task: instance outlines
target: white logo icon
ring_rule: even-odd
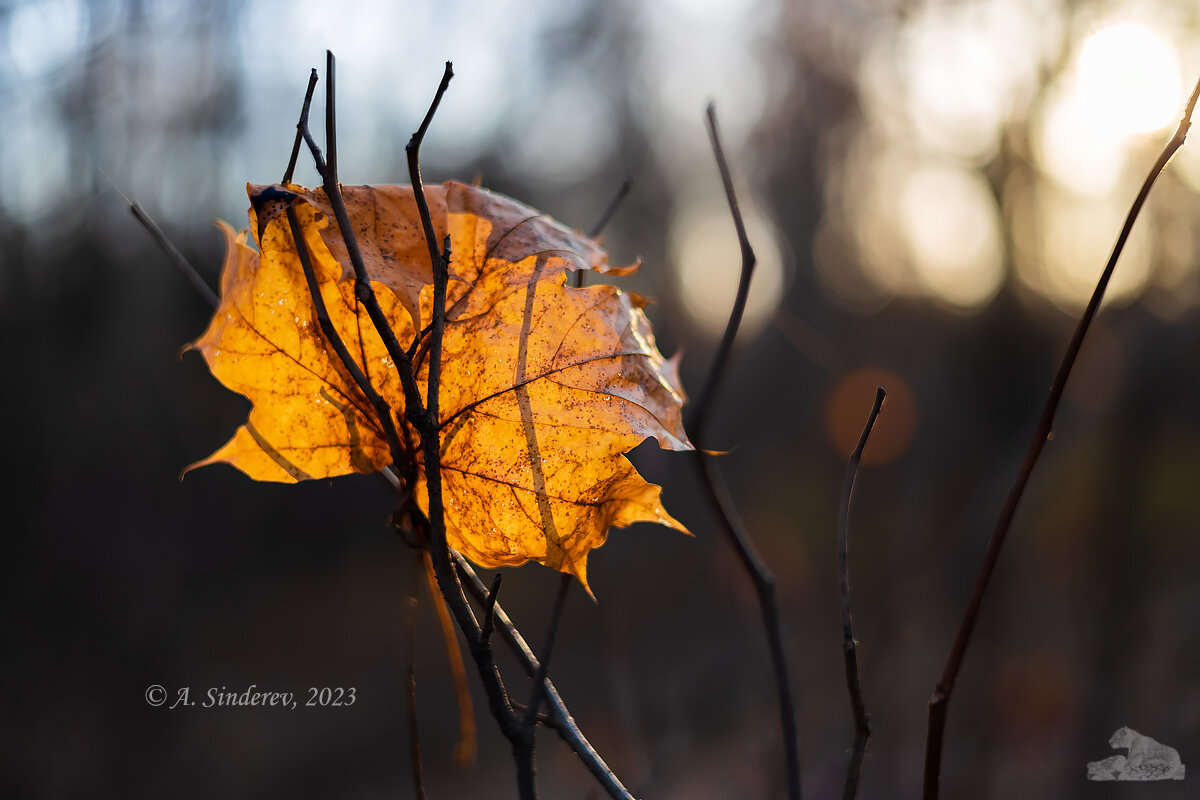
[[[1128,755],[1117,755],[1087,764],[1087,779],[1093,781],[1133,781],[1182,780],[1186,772],[1177,751],[1127,727],[1121,727],[1110,739],[1108,744],[1115,749],[1128,749]]]

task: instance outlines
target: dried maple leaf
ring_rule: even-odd
[[[452,257],[439,393],[442,480],[448,544],[482,566],[516,565],[531,559],[577,576],[586,587],[586,554],[604,542],[608,528],[646,520],[685,530],[660,505],[660,488],[644,481],[623,454],[651,436],[665,449],[690,450],[681,417],[682,394],[675,361],[661,357],[638,298],[610,286],[566,287],[565,270],[587,269],[617,273],[595,242],[510,199],[457,182],[425,189],[438,238],[450,235]],[[194,343],[220,381],[253,401],[249,420],[224,447],[197,465],[226,461],[258,480],[292,481],[379,470],[392,460],[373,408],[323,338],[283,209],[295,206],[320,290],[333,324],[375,390],[388,402],[412,463],[421,466],[416,432],[407,426],[399,375],[355,293],[344,242],[323,190],[251,186],[250,220],[260,252],[222,223],[228,242],[220,306],[205,334]],[[343,196],[381,307],[401,343],[412,342],[433,309],[428,253],[410,187],[347,187]],[[425,349],[415,350],[417,384],[425,391],[428,372]],[[417,502],[427,511],[423,469],[416,469]]]

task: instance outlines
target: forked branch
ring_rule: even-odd
[[[553,727],[564,741],[593,775],[613,800],[634,800],[632,794],[626,789],[579,729],[564,702],[550,679],[546,677],[543,681],[544,698]],[[529,676],[535,675],[539,669],[540,662],[500,605],[496,602],[493,607],[495,628],[517,657],[523,670]],[[466,588],[480,604],[488,602],[488,590],[463,556],[455,552],[452,555],[458,572],[465,580]]]
[[[405,148],[410,177],[434,273],[436,291],[439,261],[446,260],[445,270],[448,275],[449,242],[443,251],[439,252],[437,239],[422,183],[419,159],[420,149],[429,126],[454,74],[451,61],[446,61],[443,75],[430,106],[417,131],[413,133]],[[435,299],[434,314],[441,312],[444,316],[444,301],[440,306]],[[439,360],[433,359],[431,367]]]
[[[288,164],[281,182],[284,186],[292,182],[294,173],[298,158],[301,145],[305,139],[304,135],[307,129],[307,122],[312,99],[318,79],[317,69],[313,68],[310,73],[300,119],[297,124],[297,130]]]
[[[972,592],[940,678],[929,700],[927,741],[925,756],[923,797],[927,800],[936,800],[939,794],[940,766],[948,704],[1001,549],[1024,491],[1041,453],[1053,430],[1054,419],[1067,382],[1087,333],[1099,307],[1132,228],[1155,182],[1169,160],[1185,141],[1200,92],[1199,80],[1191,95],[1175,133],[1166,144],[1151,168],[1131,206],[1121,231],[1089,302],[1078,323],[1058,370],[1034,432],[1032,440],[997,520]]]
[[[341,193],[337,170],[335,62],[333,53],[327,50],[326,81],[326,139],[327,157],[323,157],[309,129],[308,118],[311,90],[306,96],[297,130],[308,145],[338,225],[355,275],[356,296],[366,309],[373,324],[395,366],[403,388],[407,416],[420,415],[424,410],[410,359],[401,346],[377,300]],[[310,88],[314,84],[310,76]]]

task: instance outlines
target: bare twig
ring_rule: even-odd
[[[852,625],[848,551],[850,502],[858,469],[864,449],[886,396],[885,388],[880,385],[859,441],[849,459],[844,480],[838,519],[838,557],[842,611],[844,667],[853,715],[855,720],[855,738],[844,785],[843,800],[853,800],[857,793],[858,783],[870,733],[869,716],[866,711],[861,684],[856,642]]]
[[[547,714],[539,714],[539,722],[555,730],[613,800],[634,800],[633,795],[628,791],[579,729],[573,717],[550,679],[546,677],[543,681]],[[496,599],[500,582],[495,579],[490,593],[466,559],[459,553],[450,551],[456,575],[465,579],[465,588],[480,605],[490,609],[494,626],[499,630],[501,637],[513,652],[526,675],[531,677],[538,671],[539,661]],[[400,490],[400,478],[392,469],[386,467],[378,474],[394,490]],[[519,704],[512,703],[513,708],[520,710]]]
[[[297,130],[288,164],[281,182],[283,185],[291,184],[301,145],[304,138],[304,132],[307,121],[312,98],[318,78],[318,72],[314,67],[311,71],[303,104],[300,120],[297,124]]]
[[[559,585],[552,608],[551,617],[544,640],[539,665],[532,679],[532,686],[530,698],[525,714],[524,721],[525,728],[532,733],[544,694],[544,685],[548,670],[560,617],[573,576],[564,572],[560,577]]]
[[[1199,80],[1191,95],[1175,133],[1163,148],[1150,170],[1133,202],[1104,270],[1068,345],[1015,481],[1002,508],[990,540],[969,601],[940,678],[929,700],[923,795],[926,800],[936,800],[939,794],[940,766],[948,703],[999,554],[1024,491],[1040,455],[1052,432],[1054,420],[1064,389],[1091,323],[1097,312],[1126,241],[1155,181],[1173,155],[1185,142],[1200,91]]]
[[[565,704],[550,679],[544,679],[545,702],[550,716],[556,723],[552,726],[570,748],[589,770],[613,800],[634,800],[633,796],[623,785],[579,729]],[[496,629],[517,657],[522,668],[528,676],[534,675],[539,666],[539,661],[498,602],[494,608]],[[478,603],[487,603],[488,590],[464,557],[457,553],[452,553],[456,569],[465,579],[465,586]]]
[[[599,236],[611,220],[616,211],[632,189],[632,180],[626,179],[622,183],[617,192],[602,212],[600,216],[587,233],[588,237],[594,239]],[[571,285],[575,288],[582,288],[585,281],[585,270],[578,269],[573,272]]]
[[[413,773],[414,790],[417,800],[426,800],[418,725],[415,665],[415,643],[416,611],[418,603],[419,570],[411,570],[409,594],[406,605],[405,622],[406,644],[405,667],[405,677],[410,747],[410,756]],[[413,562],[421,558],[419,552]]]
[[[172,262],[189,281],[192,285],[209,303],[215,310],[219,305],[219,297],[208,285],[193,266],[188,262],[152,219],[143,210],[138,203],[130,203],[130,209],[132,214],[144,227]]]
[[[775,591],[775,579],[758,553],[737,514],[729,493],[704,447],[705,427],[713,399],[725,373],[733,343],[744,311],[756,259],[748,239],[734,189],[732,178],[719,136],[715,108],[710,104],[707,111],[708,128],[715,156],[738,237],[742,261],[740,280],[734,304],[708,378],[692,415],[688,429],[689,438],[695,446],[695,459],[707,494],[725,533],[755,585],[768,642],[775,677],[785,758],[786,781],[790,800],[801,798],[801,785],[798,739],[788,666],[782,642]]]
[[[445,260],[448,271],[449,255],[449,243],[447,239],[445,250],[439,252],[437,239],[424,191],[420,171],[419,157],[420,149],[429,126],[453,76],[452,62],[446,61],[443,75],[427,113],[417,130],[412,135],[406,146],[406,152],[411,182],[430,256],[434,277],[435,293],[440,260]],[[434,305],[434,314],[445,313],[444,301],[439,305],[435,299]]]
[[[626,179],[622,183],[617,192],[597,220],[589,230],[587,236],[594,239],[600,235],[607,226],[617,210],[632,189],[632,180]]]
[[[332,52],[327,51],[326,106],[327,159],[322,157],[321,152],[312,137],[308,124],[308,101],[304,105],[298,127],[310,149],[316,168],[322,179],[322,185],[329,200],[355,274],[355,291],[359,301],[363,303],[374,326],[395,366],[403,388],[407,415],[422,414],[423,410],[419,391],[409,357],[400,345],[394,332],[378,303],[341,193],[337,170],[335,60]]]
[[[560,576],[559,587],[555,597],[539,664],[533,676],[529,701],[522,714],[521,741],[513,743],[513,749],[518,771],[518,786],[525,785],[535,786],[536,772],[535,758],[536,754],[536,726],[544,692],[544,687],[559,620],[572,577],[565,573]]]
[[[721,144],[714,105],[710,104],[707,109],[708,131],[738,238],[742,263],[737,291],[727,324],[713,360],[713,365],[698,400],[692,411],[689,435],[699,451],[710,409],[719,386],[723,380],[732,348],[746,305],[756,259],[748,238],[733,184],[732,176]]]
[[[289,204],[286,213],[297,253],[302,266],[313,304],[317,322],[323,334],[366,399],[371,403],[385,438],[388,443],[393,462],[398,465],[405,464],[406,453],[400,442],[390,406],[376,391],[352,356],[333,324],[321,293],[299,219],[293,203]]]
[[[485,611],[484,622],[482,626],[480,636],[482,641],[487,642],[489,641],[494,628],[495,618],[495,610],[503,574],[498,572],[494,577],[491,589],[487,594],[485,604]]]

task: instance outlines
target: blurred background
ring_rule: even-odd
[[[646,260],[625,286],[658,299],[649,309],[663,352],[683,351],[684,385],[698,394],[737,283],[737,245],[703,127],[704,104],[714,99],[760,265],[734,364],[720,396],[710,437],[746,522],[776,577],[799,719],[806,796],[838,797],[853,729],[842,673],[834,529],[843,470],[878,383],[890,392],[861,472],[851,520],[852,586],[865,692],[874,727],[860,798],[914,797],[919,793],[927,700],[1058,361],[1144,173],[1171,132],[1200,67],[1200,9],[1190,0],[894,2],[806,0],[578,0],[366,2],[0,0],[0,344],[4,360],[6,555],[0,562],[6,711],[0,718],[0,792],[9,797],[412,797],[404,700],[405,606],[414,582],[413,554],[385,525],[393,501],[375,479],[357,477],[293,486],[254,483],[224,465],[178,476],[226,440],[249,410],[182,347],[202,332],[210,310],[129,215],[127,196],[144,206],[214,286],[222,255],[215,217],[245,225],[245,182],[274,183],[283,174],[309,69],[337,54],[341,177],[347,183],[407,183],[403,151],[449,59],[457,73],[423,148],[425,180],[480,180],[585,230],[628,177],[634,188],[603,235],[614,261]],[[1200,268],[1200,142],[1189,142],[1167,168],[1139,221],[1068,388],[1055,431],[1018,513],[951,705],[943,782],[945,797],[1092,797],[1110,789],[1085,782],[1085,762],[1109,756],[1108,736],[1125,725],[1177,748],[1190,773],[1200,770]],[[774,689],[752,586],[712,521],[687,458],[649,445],[632,456],[694,538],[648,525],[615,531],[589,562],[595,604],[576,591],[568,600],[551,674],[584,731],[639,798],[783,797]],[[423,588],[414,650],[429,797],[516,797],[511,758],[477,694],[481,750],[473,768],[453,767],[454,697],[438,626]],[[142,697],[151,683],[175,690],[357,688],[352,708],[152,709]],[[502,601],[533,643],[541,640],[557,578],[536,564],[507,574]],[[541,735],[538,759],[544,797],[601,797],[600,790],[553,734]],[[1146,787],[1162,798],[1194,795],[1187,781]],[[305,157],[297,181],[317,182]],[[518,698],[527,691],[505,659]]]

